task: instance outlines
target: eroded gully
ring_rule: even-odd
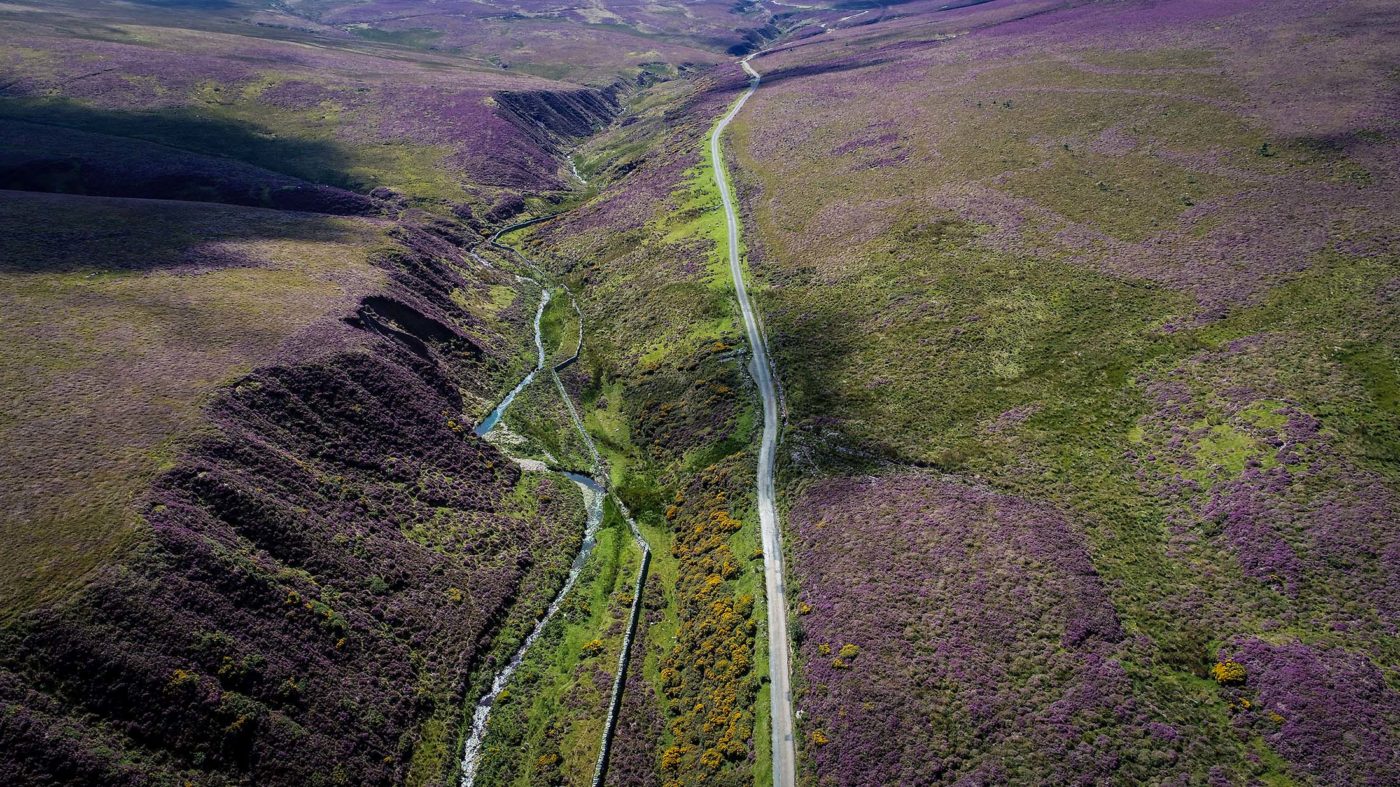
[[[720,142],[722,134],[758,87],[762,76],[748,63],[750,55],[739,62],[751,79],[748,88],[715,126],[710,138],[711,161],[726,217],[729,265],[752,354],[750,370],[760,393],[764,415],[757,470],[757,501],[764,560],[768,626],[771,717],[772,776],[775,787],[795,787],[796,764],[790,675],[790,653],[782,549],[773,478],[778,428],[779,401],[761,328],[747,291],[739,247],[739,225],[725,171]],[[601,522],[606,480],[599,454],[557,372],[575,359],[570,359],[550,370],[575,426],[592,455],[594,478],[568,474],[583,488],[589,511],[586,537],[563,588],[512,659],[494,678],[491,691],[477,704],[462,763],[462,787],[472,787],[492,703],[508,683],[531,646],[574,585]],[[477,429],[483,435],[498,423],[510,403],[546,366],[540,327],[541,317],[550,296],[547,288],[534,278],[518,277],[541,287],[542,297],[534,326],[539,363]],[[630,627],[623,647],[594,777],[594,787],[602,782],[616,710],[627,665],[632,631]],[[619,498],[613,497],[644,554],[633,605],[633,626],[651,550]],[[537,266],[516,251],[497,242],[501,234],[535,223],[538,219],[505,228],[491,238],[490,245],[515,256],[543,278]],[[580,311],[580,350],[582,346],[582,315]],[[490,264],[485,259],[472,255],[483,264]]]

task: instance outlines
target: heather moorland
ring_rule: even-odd
[[[583,506],[574,485],[560,476],[521,468],[470,429],[531,362],[526,347],[536,291],[468,252],[491,226],[571,188],[567,147],[610,121],[630,93],[689,59],[655,57],[650,71],[601,48],[596,83],[556,82],[462,53],[323,26],[249,3],[57,3],[5,5],[0,92],[0,266],[6,306],[3,433],[4,581],[0,588],[0,781],[19,784],[340,784],[443,783],[457,768],[466,710],[560,586],[582,534]]]
[[[1389,785],[1400,779],[1400,13],[1385,0],[1020,0],[805,3],[437,0],[17,0],[0,6],[0,398],[0,782],[30,785],[861,785],[998,784]],[[769,698],[790,680],[792,716]]]
[[[1399,18],[1388,4],[1360,2],[1025,4],[995,2],[943,13],[902,5],[875,24],[779,46],[753,61],[767,82],[736,124],[736,170],[750,223],[750,256],[787,401],[792,548],[808,773],[814,783],[1243,782],[1388,783],[1400,776],[1397,676],[1397,354],[1397,120],[1393,74]]]

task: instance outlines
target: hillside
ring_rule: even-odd
[[[291,18],[257,4],[54,3],[5,5],[0,77],[0,262],[6,317],[0,391],[11,405],[0,423],[3,581],[0,585],[0,782],[20,784],[443,784],[457,765],[464,712],[560,585],[581,537],[585,510],[573,484],[554,474],[525,471],[470,430],[525,367],[532,293],[517,278],[469,254],[493,224],[569,193],[568,147],[609,123],[632,91],[677,71],[685,56],[648,58],[650,71],[600,48],[589,85],[530,76],[466,53]]]
[[[796,652],[803,784],[933,783],[1388,783],[1396,774],[1396,463],[1396,116],[1390,63],[1398,18],[1381,4],[988,3],[955,9],[912,2],[869,11],[784,11],[790,33],[751,61],[764,79],[734,125],[732,167],[745,207],[745,247],[786,408],[781,461]],[[635,510],[675,521],[675,500],[691,500],[685,467],[751,474],[755,414],[739,358],[711,351],[742,342],[722,266],[722,215],[706,184],[702,136],[744,82],[738,67],[668,104],[666,129],[637,122],[583,148],[601,162],[624,160],[628,178],[536,235],[537,248],[597,295],[592,389],[610,412]],[[686,760],[723,747],[718,726],[690,725],[687,695],[657,677],[655,713],[670,717],[676,749],[657,739],[665,779],[714,784],[728,771]],[[757,695],[754,755],[764,757],[763,694]]]
[[[800,651],[809,773],[815,783],[1250,780],[1380,785],[1400,775],[1397,747],[1397,494],[1396,325],[1397,132],[1392,62],[1400,17],[1388,5],[1362,2],[991,4],[943,12],[916,3],[888,8],[879,22],[778,47],[754,61],[766,82],[737,124],[735,163],[750,217],[750,258],[787,398],[792,554],[805,639]]]
[[[0,8],[0,397],[0,782],[14,784],[817,786],[969,784],[1386,785],[1400,782],[1400,371],[1400,11],[1382,0],[1017,0],[807,3],[436,0],[17,0]]]
[[[502,278],[443,267],[458,251],[423,231],[185,203],[6,195],[10,227],[36,209],[92,234],[6,273],[12,347],[22,350],[5,369],[6,397],[20,404],[5,424],[6,612],[14,616],[0,637],[5,751],[0,770],[9,783],[397,783],[436,747],[449,746],[473,666],[499,655],[566,565],[582,514],[575,494],[552,479],[524,475],[486,443],[462,439],[463,390],[494,396],[491,379],[510,362],[509,312],[498,312]],[[181,221],[203,240],[188,246]]]

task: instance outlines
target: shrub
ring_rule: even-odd
[[[1236,685],[1244,683],[1246,676],[1246,669],[1240,664],[1231,660],[1225,660],[1216,663],[1211,671],[1212,676],[1220,685]]]

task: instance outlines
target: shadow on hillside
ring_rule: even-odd
[[[889,62],[889,58],[873,58],[866,60],[847,59],[781,69],[770,72],[761,70],[762,61],[756,61],[756,67],[762,72],[762,85],[773,85],[787,80],[830,75],[858,69],[876,66]],[[706,93],[731,93],[741,89],[747,85],[747,81],[741,83],[736,79],[723,82],[709,89]]]
[[[770,322],[771,343],[781,371],[785,400],[801,403],[800,410],[809,415],[850,412],[851,402],[843,402],[839,387],[832,384],[835,374],[852,364],[851,358],[866,345],[860,324],[850,318],[840,299],[812,300],[800,306],[796,301],[776,306],[785,310],[800,310],[800,314],[788,313]],[[791,286],[800,291],[811,292],[812,282],[810,270],[787,274],[769,274],[774,287]]]
[[[762,83],[768,85],[774,84],[792,79],[822,76],[882,65],[889,62],[889,58],[877,57],[868,59],[846,59],[782,69],[771,72],[762,72]]]
[[[324,244],[364,244],[366,228],[346,220],[309,213],[285,212],[216,204],[7,191],[0,191],[0,273],[59,273],[89,271],[93,273],[171,269],[201,270],[235,267],[253,267],[263,264],[229,244],[285,241]]]
[[[334,142],[282,136],[241,121],[204,115],[191,108],[182,107],[154,110],[116,110],[85,106],[67,99],[43,99],[0,96],[0,119],[61,128],[112,138],[152,143],[176,150],[240,162],[294,178],[355,191],[367,190],[374,185],[360,182],[350,174],[352,157],[348,149]]]
[[[31,119],[20,120],[5,116],[18,105],[0,99],[0,189],[84,195],[208,202],[342,215],[375,215],[383,212],[375,200],[334,185],[323,185],[225,156],[195,152],[144,139],[86,130],[80,127],[138,131],[156,130],[159,126],[122,128],[122,121],[112,122],[111,114],[65,106],[61,112],[47,113],[27,107]],[[205,141],[223,140],[257,159],[281,152],[305,162],[344,162],[344,154],[329,145],[283,140],[269,151],[259,148],[267,142],[249,140],[249,130],[203,122],[190,138]],[[166,126],[164,136],[173,131],[191,131],[190,125]],[[327,180],[348,180],[333,173]]]
[[[380,212],[375,200],[334,186],[350,185],[348,153],[331,143],[279,138],[238,122],[197,116],[187,110],[121,111],[85,107],[66,100],[0,99],[0,190],[0,249],[0,272],[138,271],[177,268],[194,270],[258,264],[227,244],[237,242],[296,241],[332,244],[351,241],[356,228],[315,214],[372,215]]]

